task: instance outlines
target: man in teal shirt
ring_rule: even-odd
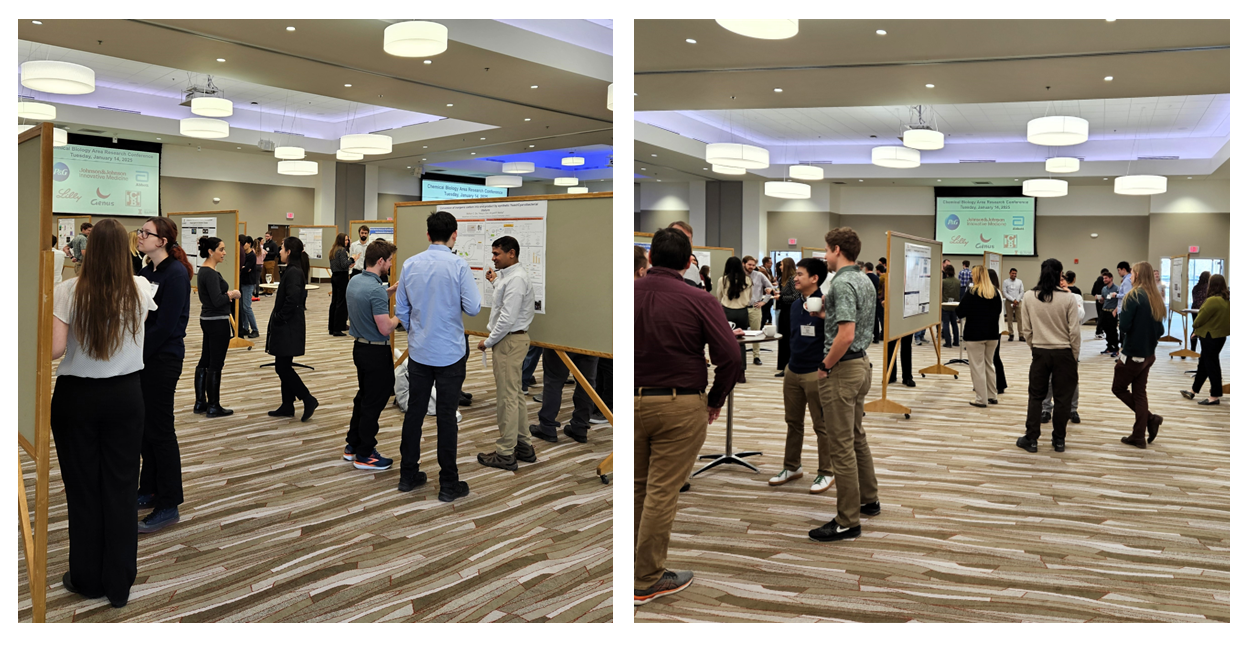
[[[833,275],[824,299],[823,317],[825,321],[824,357],[819,368],[819,393],[832,455],[832,463],[837,494],[837,516],[828,523],[808,533],[812,539],[823,542],[854,538],[861,535],[860,514],[873,517],[881,512],[873,461],[862,424],[865,399],[870,388],[872,371],[866,352],[872,341],[877,299],[876,291],[868,278],[855,266],[862,244],[854,230],[843,226],[826,233],[826,261]]]

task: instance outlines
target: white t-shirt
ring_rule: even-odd
[[[53,248],[54,254],[54,265],[53,269],[54,285],[58,284],[62,282],[62,277],[66,255],[62,250]]]
[[[56,374],[98,379],[130,374],[143,369],[144,324],[143,320],[148,311],[157,310],[157,305],[153,299],[155,288],[146,278],[135,276],[134,280],[140,299],[138,333],[134,336],[124,335],[122,344],[107,361],[103,361],[90,357],[80,346],[72,326],[74,297],[77,281],[77,276],[54,287],[53,312],[55,317],[70,326],[65,354],[58,367]]]

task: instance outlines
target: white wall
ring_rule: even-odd
[[[420,178],[413,176],[410,170],[386,167],[376,167],[377,171],[376,182],[377,193],[407,195],[420,195]]]
[[[931,216],[935,215],[935,201],[933,187],[858,187],[842,186],[840,192],[840,204],[831,205],[830,211],[847,215],[904,215]]]
[[[691,211],[690,188],[689,183],[681,182],[645,182],[640,184],[640,197],[639,202],[641,210],[680,211]]]
[[[378,184],[379,167],[371,165],[365,165],[364,207],[364,213],[366,218],[371,218],[373,214],[377,214]]]
[[[1230,196],[1230,180],[1187,180],[1171,178],[1168,181],[1168,192],[1151,197],[1150,210],[1154,213],[1231,213]]]
[[[163,147],[161,157],[161,172],[163,176],[284,186],[307,187],[316,188],[320,183],[319,176],[298,176],[277,174],[277,160],[270,154],[237,153],[210,149],[197,151],[195,146],[168,145]],[[319,161],[321,167],[333,167],[333,162]]]
[[[766,210],[764,208],[763,182],[743,182],[742,217],[742,254],[754,256],[758,258],[766,254],[767,224]]]
[[[336,175],[336,163],[322,162],[319,164],[318,183],[314,197],[314,224],[323,225],[331,225],[335,223]]]
[[[1141,216],[1148,215],[1150,211],[1150,196],[1126,196],[1113,193],[1113,179],[1105,182],[1106,186],[1068,186],[1068,196],[1053,198],[1038,198],[1037,203],[1037,216]]]
[[[555,195],[566,194],[569,187],[558,186],[542,182],[526,182],[520,187],[509,189],[509,196],[544,195]],[[613,183],[610,179],[605,181],[590,181],[584,182],[580,185],[588,188],[590,192],[613,192]]]
[[[697,246],[705,246],[706,236],[706,194],[705,181],[690,181],[689,186],[689,198],[690,210],[689,222],[694,229],[693,244]]]

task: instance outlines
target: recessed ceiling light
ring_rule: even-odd
[[[865,181],[862,179],[857,180],[860,182],[861,182]]]
[[[487,139],[485,137],[481,137],[481,138],[479,139],[483,141]]]
[[[410,166],[405,167],[408,169],[409,169],[413,168]]]
[[[658,182],[662,182],[662,180],[660,179],[655,180]]]
[[[475,155],[475,152],[472,152],[469,154],[474,155]]]
[[[783,89],[781,88],[774,88],[774,92],[779,93],[783,92]]]
[[[708,168],[704,167],[703,170],[709,170]]]
[[[887,30],[879,29],[874,32],[878,35],[883,36],[887,34]]]
[[[938,182],[939,182],[943,181],[940,179],[935,180]]]
[[[657,154],[651,154],[651,157],[657,157]]]
[[[423,63],[427,65],[432,64],[432,60],[424,60]]]
[[[935,87],[934,84],[926,84],[925,87],[928,88],[933,88]]]
[[[529,145],[528,148],[533,148],[536,146],[534,145]]]
[[[1104,181],[1105,181],[1109,179],[1104,177],[1103,180]]]
[[[41,21],[37,20],[32,20],[32,23],[37,25],[41,25],[43,24]]]
[[[1190,180],[1193,178],[1190,176],[1189,176],[1186,178]]]
[[[532,120],[529,118],[526,118],[523,120],[527,122]]]
[[[348,83],[349,84],[344,84],[344,88],[345,87],[349,88],[352,87],[352,84]]]
[[[454,104],[453,103],[449,103],[445,105],[448,107],[453,107]]]
[[[241,147],[236,147],[236,149],[240,149],[241,151]]]
[[[1106,19],[1107,22],[1114,22],[1117,20],[1115,19]]]
[[[1112,76],[1106,76],[1105,78],[1104,76],[1104,81],[1112,81],[1114,77]]]
[[[226,61],[226,59],[222,58],[217,58],[216,61],[220,63]]]
[[[422,158],[422,161],[426,161],[426,158]]]
[[[696,39],[688,38],[684,41],[690,44],[695,44],[697,43]]]
[[[532,84],[531,89],[537,89],[538,87],[537,85],[533,85]]]
[[[645,171],[646,169],[647,168],[643,167],[639,170]]]
[[[286,26],[286,31],[291,32],[292,32],[296,30],[296,28],[292,26],[288,26],[287,28]]]

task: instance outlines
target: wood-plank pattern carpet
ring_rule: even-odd
[[[695,571],[695,581],[688,590],[636,608],[637,621],[887,621],[1075,622],[1096,621],[1227,622],[1230,615],[1230,396],[1219,407],[1202,407],[1180,397],[1179,390],[1190,388],[1195,361],[1166,358],[1177,344],[1162,344],[1148,383],[1152,409],[1166,419],[1158,439],[1144,451],[1119,442],[1130,431],[1131,413],[1110,391],[1114,359],[1096,354],[1106,346],[1085,326],[1079,410],[1083,423],[1069,426],[1066,453],[1052,452],[1047,423],[1035,455],[1013,446],[1024,430],[1029,352],[1026,343],[1006,343],[1002,355],[1010,385],[996,407],[973,409],[970,373],[960,365],[961,378],[916,375],[917,388],[890,385],[889,398],[912,408],[911,417],[868,413],[865,423],[878,477],[883,514],[863,520],[860,539],[823,544],[809,540],[807,532],[836,516],[835,488],[817,496],[807,493],[816,470],[815,441],[808,416],[803,459],[806,476],[781,487],[768,487],[767,480],[782,469],[785,432],[780,378],[774,378],[776,354],[763,353],[765,366],[748,366],[748,383],[738,386],[734,425],[734,450],[761,450],[764,455],[747,458],[762,470],[758,475],[742,467],[718,467],[693,479],[691,491],[680,496],[667,567]],[[709,431],[703,453],[724,451],[724,416]],[[914,348],[915,370],[935,362],[932,345]],[[871,346],[871,358],[880,376],[882,345]],[[1225,375],[1230,375],[1230,346],[1221,355]],[[878,378],[867,401],[880,397]]]
[[[308,354],[298,360],[316,369],[299,371],[320,405],[310,422],[267,417],[280,401],[279,383],[263,350],[264,332],[253,350],[230,350],[223,375],[222,401],[235,415],[211,420],[192,414],[194,367],[199,355],[198,301],[193,295],[185,365],[178,388],[176,421],[181,450],[185,496],[180,522],[155,534],[139,536],[138,576],[127,607],[115,610],[104,600],[88,600],[66,591],[59,582],[69,559],[66,508],[55,450],[51,460],[48,621],[306,622],[311,621],[611,621],[611,489],[595,476],[596,464],[612,450],[612,429],[604,424],[592,428],[585,446],[563,436],[558,444],[535,441],[539,460],[512,473],[477,465],[476,453],[492,451],[496,436],[494,379],[475,353],[469,362],[465,390],[474,394],[472,407],[464,408],[457,450],[461,479],[469,483],[472,494],[451,504],[437,501],[435,419],[426,418],[421,466],[432,482],[409,493],[397,492],[401,412],[391,404],[382,415],[378,450],[397,462],[389,471],[359,471],[340,458],[356,389],[351,338],[327,335],[328,283],[308,297]],[[26,568],[19,549],[19,620],[31,618]],[[253,303],[262,332],[267,324],[273,298]],[[23,453],[23,474],[33,503],[34,465]],[[571,415],[571,387],[566,387],[561,422]],[[529,399],[530,421],[536,423],[539,404]]]

